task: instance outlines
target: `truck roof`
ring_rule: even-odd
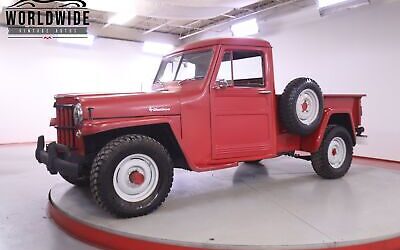
[[[270,43],[267,41],[261,39],[251,38],[212,38],[214,39],[209,39],[198,41],[197,42],[189,43],[178,48],[174,51],[171,54],[186,50],[195,49],[204,47],[208,47],[216,45],[237,45],[235,46],[243,45],[247,46],[264,47],[271,47]]]

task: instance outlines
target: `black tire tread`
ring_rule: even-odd
[[[108,212],[118,217],[133,217],[121,214],[114,210],[108,207],[103,201],[99,193],[99,172],[102,166],[108,159],[111,153],[124,143],[128,143],[134,141],[141,141],[158,144],[163,151],[162,153],[166,154],[169,162],[170,166],[174,166],[172,160],[168,152],[163,145],[162,146],[159,142],[152,138],[147,136],[135,134],[125,135],[117,138],[111,141],[102,148],[97,155],[94,160],[92,166],[90,174],[90,187],[92,195],[97,204],[103,209]],[[171,181],[166,195],[155,206],[151,206],[147,209],[133,216],[134,217],[142,216],[150,213],[157,209],[164,202],[168,195],[171,189],[172,185],[172,181]],[[170,176],[173,181],[173,171],[170,171]]]
[[[301,77],[302,78],[297,78],[291,81],[285,88],[280,98],[279,107],[279,116],[282,123],[287,130],[292,133],[297,134],[304,136],[312,133],[317,126],[315,126],[313,129],[305,130],[298,127],[299,122],[294,114],[296,114],[296,110],[297,94],[300,92],[295,90],[298,88],[301,88],[303,83],[310,81],[313,83],[317,91],[317,95],[321,95],[320,102],[320,114],[318,120],[315,125],[319,125],[322,117],[323,104],[322,91],[319,85],[313,80],[309,78]]]
[[[344,176],[348,171],[350,166],[345,169],[345,170],[338,174],[334,174],[330,171],[331,170],[325,166],[330,163],[326,162],[326,157],[325,155],[326,153],[324,149],[325,145],[327,142],[325,139],[329,133],[333,130],[338,128],[338,127],[347,131],[346,129],[340,126],[336,125],[328,125],[325,132],[324,137],[324,138],[318,151],[312,154],[311,157],[312,166],[314,170],[317,174],[323,178],[328,179],[336,179]],[[347,148],[348,154],[349,152],[352,157],[353,151],[353,147],[349,147],[351,148]],[[351,165],[351,161],[350,159],[350,163]]]

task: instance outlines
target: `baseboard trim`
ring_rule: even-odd
[[[0,143],[0,146],[10,146],[21,145],[36,144],[36,142],[32,142],[34,141],[30,142],[20,142],[4,143]]]
[[[384,162],[389,163],[400,164],[400,161],[385,159],[372,157],[360,156],[354,155],[353,157],[356,159],[368,160],[373,161]]]

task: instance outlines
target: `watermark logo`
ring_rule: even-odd
[[[8,38],[42,38],[46,39],[57,38],[87,38],[88,34],[87,30],[89,25],[89,11],[86,6],[86,2],[82,0],[20,0],[5,9],[5,13],[6,23],[8,27]]]

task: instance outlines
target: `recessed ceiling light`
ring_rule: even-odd
[[[320,0],[318,2],[319,4],[319,8],[321,8],[333,5],[340,3],[342,3],[347,1],[349,0]]]
[[[134,18],[137,15],[133,12],[120,12],[118,13],[117,13],[110,18],[108,20],[108,25],[111,24],[121,25],[125,24]]]
[[[108,12],[118,13],[122,11],[135,10],[136,8],[136,1],[134,0],[119,0],[115,1],[107,0],[86,0],[87,6],[90,9],[101,11]]]
[[[251,19],[246,21],[245,21],[235,24],[231,26],[231,30],[234,36],[243,37],[243,36],[247,36],[255,34],[259,32],[259,28],[256,19]]]
[[[319,10],[321,16],[323,16],[336,12],[347,9],[354,8],[364,5],[370,4],[370,0],[318,0]]]

